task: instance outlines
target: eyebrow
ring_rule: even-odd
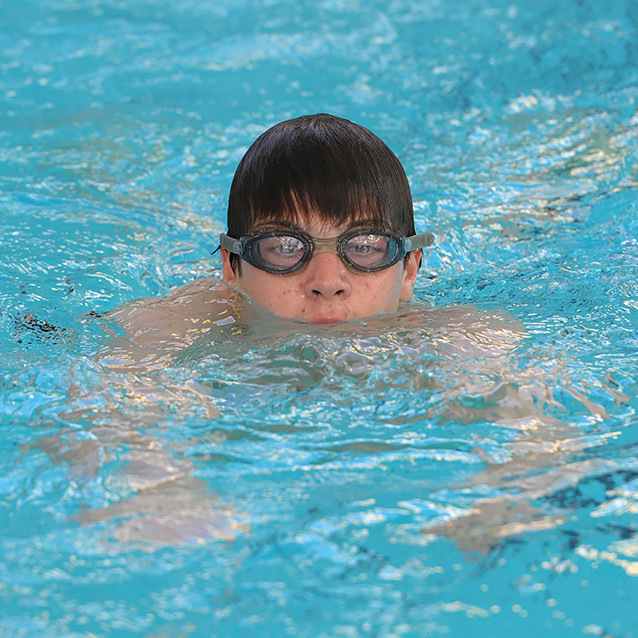
[[[274,229],[283,229],[298,230],[302,230],[300,226],[294,223],[285,221],[272,221],[268,221],[257,224],[252,232],[262,232]]]
[[[274,221],[264,222],[257,225],[253,231],[253,233],[266,232],[273,230],[284,229],[306,232],[302,227],[295,223],[286,221]],[[364,219],[352,222],[343,232],[347,232],[354,229],[361,228],[368,228],[373,229],[378,228],[378,225],[374,223],[374,221],[369,219],[367,220]]]

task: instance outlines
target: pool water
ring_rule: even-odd
[[[148,638],[271,636],[337,637],[464,636],[638,636],[638,204],[638,16],[634,0],[484,1],[235,0],[168,2],[163,0],[6,2],[0,8],[0,246],[0,415],[0,635],[15,637],[143,636]],[[417,230],[435,232],[436,242],[426,255],[414,299],[395,316],[321,329],[264,320],[218,326],[178,352],[124,368],[113,365],[113,345],[123,338],[105,313],[130,299],[159,295],[201,277],[220,278],[216,236],[225,229],[225,201],[235,167],[250,142],[271,123],[317,110],[334,113],[368,126],[387,142],[403,162],[413,187]],[[524,325],[524,337],[512,338],[512,320]]]

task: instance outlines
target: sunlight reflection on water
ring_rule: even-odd
[[[91,4],[49,2],[34,13],[13,1],[4,6],[0,90],[1,239],[0,385],[3,576],[0,633],[14,636],[125,635],[200,636],[208,635],[417,636],[481,634],[632,636],[636,583],[636,413],[638,331],[636,14],[632,2],[493,3],[325,2],[292,6],[289,1],[206,4],[103,1]],[[320,330],[263,320],[195,327],[187,340],[132,355],[121,347],[119,331],[103,313],[133,298],[166,294],[173,286],[220,274],[220,263],[210,255],[224,226],[225,201],[232,173],[247,144],[269,124],[301,112],[332,111],[367,125],[387,141],[405,164],[414,192],[417,228],[436,232],[437,242],[425,257],[414,301],[397,317]],[[521,322],[526,332],[500,324],[486,331],[502,312]]]

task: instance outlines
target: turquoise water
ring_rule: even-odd
[[[638,110],[638,13],[634,2],[555,1],[291,2],[50,1],[37,3],[8,0],[0,5],[0,240],[4,257],[0,266],[0,549],[0,635],[15,637],[381,636],[638,636],[638,433],[638,284]],[[226,194],[237,162],[254,136],[280,119],[317,111],[333,112],[369,127],[387,141],[404,163],[413,188],[417,226],[438,236],[422,268],[414,302],[395,317],[365,325],[306,330],[281,324],[224,325],[151,371],[109,368],[108,350],[118,331],[103,313],[132,298],[165,294],[175,286],[220,273],[220,262],[210,253],[224,227]],[[503,312],[525,325],[525,339],[486,346],[466,325]]]

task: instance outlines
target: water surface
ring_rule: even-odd
[[[0,239],[4,258],[0,267],[0,411],[3,427],[0,442],[0,634],[11,636],[386,636],[636,636],[638,470],[636,456],[638,341],[637,238],[637,15],[634,2],[436,2],[204,2],[117,1],[20,3],[10,0],[0,7]],[[265,322],[224,324],[151,366],[116,367],[107,355],[122,336],[104,313],[133,298],[160,295],[200,277],[219,278],[221,264],[210,255],[225,224],[225,203],[234,168],[251,140],[278,120],[317,111],[333,112],[372,128],[400,155],[413,187],[417,229],[436,233],[416,286],[416,300],[395,317],[320,329]],[[506,315],[524,326],[524,336],[496,321]]]

